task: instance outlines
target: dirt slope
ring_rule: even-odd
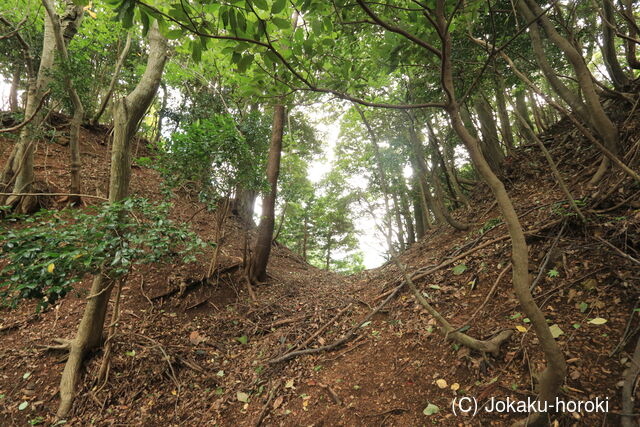
[[[87,363],[87,372],[69,424],[198,425],[317,425],[503,425],[515,417],[480,411],[476,417],[454,416],[449,405],[454,397],[473,396],[483,404],[491,397],[521,399],[534,395],[535,374],[543,364],[535,336],[521,314],[506,272],[486,305],[481,305],[509,260],[509,243],[488,189],[481,185],[474,191],[472,209],[454,214],[476,223],[471,232],[455,232],[447,226],[434,229],[402,255],[402,262],[415,273],[474,249],[481,248],[416,283],[454,326],[472,326],[466,333],[484,339],[504,329],[520,327],[497,358],[485,357],[448,343],[437,332],[434,321],[404,290],[359,330],[358,336],[341,347],[272,365],[268,361],[289,351],[322,330],[305,346],[312,348],[333,343],[371,312],[401,279],[396,267],[389,265],[347,278],[311,267],[285,247],[275,246],[269,270],[273,280],[257,289],[258,303],[250,303],[241,277],[235,268],[222,273],[214,285],[196,287],[184,294],[158,298],[182,280],[199,279],[207,268],[207,257],[192,265],[152,266],[131,273],[124,289],[123,308],[109,382],[100,389],[93,383],[101,358],[100,351]],[[619,425],[620,382],[636,341],[626,336],[637,331],[636,309],[640,268],[591,236],[599,236],[637,257],[639,236],[638,187],[614,172],[599,192],[586,186],[590,171],[597,167],[597,155],[565,121],[542,135],[576,199],[584,199],[585,210],[590,209],[588,225],[577,225],[536,147],[523,147],[507,159],[505,180],[529,235],[532,277],[536,277],[554,239],[563,231],[533,294],[551,322],[564,333],[557,338],[569,362],[569,374],[563,392],[564,399],[585,400],[609,397],[609,414],[566,413],[553,416],[562,424]],[[84,303],[84,296],[69,295],[54,309],[35,317],[33,303],[0,314],[0,425],[52,422],[57,402],[56,392],[65,354],[38,350],[38,345],[51,343],[54,337],[73,337]],[[39,192],[64,192],[68,179],[64,136],[38,145],[36,160]],[[84,192],[106,195],[108,152],[104,131],[83,130]],[[189,222],[203,238],[211,240],[216,216],[183,195],[175,200],[173,217]],[[134,193],[159,201],[159,177],[153,170],[135,167],[131,184]],[[626,118],[631,107],[619,103],[609,108],[620,113],[623,135],[633,156],[639,156],[637,117]],[[241,259],[242,233],[232,218],[221,264],[229,267]],[[7,156],[10,140],[0,138],[0,166]],[[429,403],[439,406],[439,413],[428,416],[422,413]],[[608,320],[604,325],[591,325],[587,320],[598,317]],[[61,204],[53,197],[42,202],[49,207]],[[58,136],[65,133],[64,123],[58,123]],[[22,401],[30,402],[26,410],[17,410]],[[467,320],[480,307],[474,321]],[[87,279],[79,288],[88,289]]]

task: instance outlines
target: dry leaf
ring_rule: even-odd
[[[441,389],[444,389],[448,387],[447,381],[444,379],[439,379],[436,381],[436,385]]]
[[[282,396],[279,396],[274,400],[273,407],[274,410],[278,408],[282,405],[284,398],[284,396],[280,395]]]

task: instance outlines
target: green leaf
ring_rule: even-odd
[[[246,55],[243,55],[240,61],[238,62],[237,67],[237,71],[240,73],[244,73],[248,68],[253,61],[255,55],[249,54]]]
[[[559,273],[557,270],[553,269],[552,269],[546,274],[551,278],[558,277]]]
[[[18,406],[18,410],[22,411],[26,409],[28,407],[29,403],[30,402],[24,401]]]
[[[424,408],[423,413],[424,415],[429,416],[430,416],[439,412],[439,408],[438,406],[431,403],[430,403]]]
[[[452,270],[453,274],[456,275],[460,275],[464,273],[467,269],[467,266],[463,263],[456,265]]]
[[[24,373],[22,377],[23,379],[27,379],[31,376],[31,372],[27,372],[25,373]]]
[[[280,13],[285,8],[287,1],[288,0],[275,0],[273,4],[271,9],[271,13],[275,15],[276,14]]]
[[[268,11],[269,9],[268,4],[266,0],[253,0],[253,4],[258,8],[264,11]]]
[[[555,324],[549,327],[549,328],[553,337],[553,338],[557,338],[564,333],[561,329],[557,324]]]
[[[127,351],[126,350],[125,355],[131,357],[135,357],[136,353],[136,351],[134,350],[130,350],[132,351]]]
[[[278,28],[282,29],[286,29],[291,28],[291,24],[289,20],[287,19],[275,17],[271,20]]]
[[[579,309],[581,313],[583,313],[588,309],[589,305],[585,302],[581,302],[579,305]]]
[[[248,403],[249,399],[249,395],[246,393],[238,391],[236,395],[238,401],[245,403]]]
[[[244,335],[242,336],[234,338],[240,343],[244,345],[246,345],[248,341],[248,339],[246,335]]]

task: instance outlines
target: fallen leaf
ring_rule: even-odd
[[[527,332],[527,328],[523,327],[525,326],[517,325],[516,328],[518,331],[523,333]]]
[[[455,391],[459,390],[460,386],[458,383],[454,383],[450,386],[451,390]]]
[[[561,329],[557,324],[555,324],[549,327],[549,328],[553,338],[557,338],[564,333]]]
[[[47,271],[50,273],[53,273],[55,269],[55,265],[54,263],[50,263],[47,267]]]
[[[189,340],[191,344],[196,346],[200,344],[205,341],[207,339],[203,336],[197,331],[192,331],[189,336]]]
[[[602,317],[597,317],[595,318],[590,320],[588,323],[596,325],[601,325],[607,323],[607,319],[601,318]]]
[[[244,403],[248,403],[249,399],[249,395],[246,393],[238,391],[237,394],[237,400]]]
[[[294,388],[294,379],[291,379],[289,380],[285,383],[285,388]]]
[[[439,379],[436,381],[436,385],[441,389],[444,389],[448,387],[447,381],[444,379]]]
[[[436,405],[429,403],[425,409],[423,410],[423,414],[429,416],[439,412],[439,407]]]
[[[284,396],[279,396],[274,400],[273,407],[274,410],[278,408],[282,405],[284,398]]]

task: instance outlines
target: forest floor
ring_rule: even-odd
[[[538,342],[512,291],[510,272],[503,274],[487,304],[482,303],[510,261],[510,243],[489,189],[479,184],[471,195],[471,207],[455,211],[454,216],[475,222],[470,232],[456,232],[446,225],[431,229],[424,238],[402,254],[400,260],[413,275],[442,264],[436,272],[416,279],[417,286],[455,327],[471,326],[465,333],[483,340],[507,328],[515,331],[497,358],[480,355],[446,341],[438,332],[437,324],[405,288],[357,330],[355,338],[340,346],[275,364],[268,361],[298,348],[316,348],[333,343],[372,312],[401,281],[401,272],[392,264],[347,277],[315,268],[285,247],[275,244],[269,266],[270,283],[256,287],[257,302],[251,302],[237,265],[242,259],[244,240],[242,229],[232,217],[227,220],[225,241],[215,284],[188,286],[206,273],[211,253],[188,265],[152,265],[132,271],[124,285],[121,312],[108,383],[99,387],[94,380],[103,355],[99,350],[90,357],[68,425],[160,425],[283,426],[503,425],[523,416],[478,410],[478,415],[453,413],[451,404],[454,397],[470,396],[485,406],[491,397],[519,399],[535,398],[536,374],[545,364]],[[556,339],[568,362],[568,373],[561,397],[566,400],[609,399],[608,413],[567,412],[551,415],[561,425],[619,425],[623,371],[629,366],[638,330],[639,266],[622,257],[600,238],[638,258],[640,234],[639,188],[616,171],[597,190],[586,185],[599,157],[570,125],[562,121],[542,135],[575,198],[583,200],[590,221],[585,225],[577,223],[536,146],[523,146],[507,158],[504,179],[528,235],[532,277],[536,277],[548,253],[550,260],[534,290],[534,297],[559,335]],[[41,349],[55,338],[73,338],[84,306],[91,278],[85,278],[74,291],[45,313],[36,314],[34,302],[0,311],[0,425],[53,424],[58,401],[58,386],[66,354]],[[36,153],[37,192],[64,193],[69,179],[65,123],[55,121],[57,139],[39,142]],[[106,196],[109,153],[105,129],[82,129],[83,192]],[[216,215],[188,196],[179,193],[173,200],[172,218],[187,223],[205,240],[214,240]],[[132,194],[161,201],[160,178],[156,170],[137,166],[133,167]],[[640,115],[626,119],[631,107],[615,105],[623,136],[633,155],[639,156]],[[0,137],[0,168],[7,157],[13,141]],[[42,199],[45,207],[63,207],[65,199],[53,196]],[[136,158],[147,152],[142,141],[134,148]],[[440,411],[427,416],[423,411],[430,403]],[[607,319],[605,324],[588,323],[593,318]]]

